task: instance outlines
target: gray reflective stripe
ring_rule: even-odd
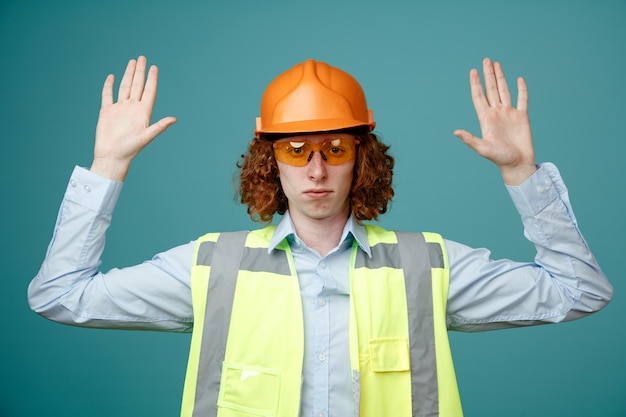
[[[360,372],[357,370],[353,370],[352,381],[353,392],[354,410],[354,417],[360,417],[360,401],[361,393]]]
[[[211,266],[212,257],[213,255],[216,242],[205,241],[207,242],[201,242],[199,247],[196,261],[196,265]]]
[[[268,248],[244,248],[240,268],[242,270],[257,272],[266,272],[284,275],[291,275],[291,272],[285,250],[274,250],[268,254]]]
[[[198,250],[197,263],[201,265],[211,265],[205,316],[198,370],[193,417],[215,417],[217,413],[217,403],[221,374],[229,328],[237,275],[246,238],[248,232],[220,233],[217,243],[209,242],[202,242]]]
[[[372,258],[365,256],[359,256],[354,267],[365,267],[371,269],[375,269],[384,267],[397,268],[401,268],[401,257],[394,244],[384,244],[380,243],[370,248],[372,254]],[[430,262],[430,266],[434,268],[444,268],[443,252],[440,244],[433,242],[426,243],[428,252],[428,258]],[[418,233],[397,232],[397,234],[404,234],[418,236],[423,240],[423,236]]]
[[[438,415],[439,410],[438,387],[434,330],[432,290],[431,258],[435,259],[438,268],[443,266],[443,258],[441,246],[427,245],[421,233],[412,233],[396,232],[400,257],[403,262],[408,314],[411,367],[412,401],[412,417],[434,416]]]
[[[440,244],[435,242],[428,242],[427,244],[429,256],[430,263],[432,268],[443,268],[445,267],[444,263],[443,252],[442,248]]]
[[[275,250],[268,254],[268,248],[254,248],[244,247],[239,269],[255,272],[268,272],[283,275],[292,275],[284,251]],[[198,265],[211,266],[216,244],[216,242],[201,242],[198,251],[196,263]]]
[[[384,267],[397,268],[401,268],[400,255],[397,249],[397,244],[388,244],[380,243],[370,248],[372,256],[371,258],[362,251],[358,251],[358,255],[355,262],[355,267],[360,268],[364,267],[370,269],[376,269]]]

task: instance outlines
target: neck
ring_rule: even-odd
[[[290,215],[299,238],[302,239],[307,246],[317,251],[322,257],[339,245],[342,233],[345,225],[348,219],[348,211],[339,215],[324,219],[313,219],[304,217],[300,218],[297,216]]]

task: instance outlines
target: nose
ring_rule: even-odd
[[[326,164],[323,157],[321,152],[313,152],[311,156],[307,165],[308,175],[310,179],[316,182],[319,182],[326,178],[327,175]]]

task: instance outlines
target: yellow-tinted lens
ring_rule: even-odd
[[[305,166],[312,158],[314,152],[319,151],[324,161],[331,165],[339,165],[352,160],[356,158],[356,145],[360,141],[350,138],[339,138],[332,139],[323,143],[313,143],[306,141],[288,141],[275,142],[273,145],[276,159],[281,162],[296,166]]]

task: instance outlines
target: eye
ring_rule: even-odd
[[[344,152],[343,148],[338,147],[334,146],[336,147],[332,147],[328,148],[328,152],[331,154],[336,155],[342,154],[340,153]]]
[[[342,146],[342,142],[341,139],[333,139],[323,145],[323,150],[325,154],[334,156],[338,156],[344,153],[345,153],[345,148],[346,147]]]
[[[305,151],[305,142],[289,142],[289,144],[285,147],[288,153],[289,153],[295,156],[303,155]]]

